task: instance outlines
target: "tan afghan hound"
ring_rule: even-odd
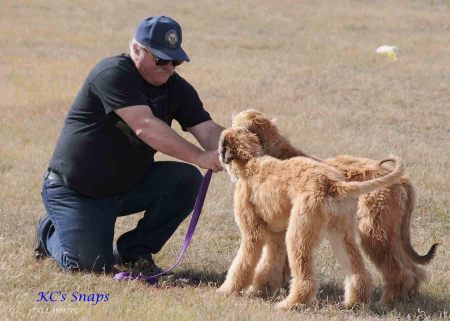
[[[402,163],[396,159],[389,159],[397,164],[392,171],[384,169],[386,175],[362,182],[348,182],[343,172],[332,166],[304,157],[295,157],[284,161],[268,156],[263,156],[263,149],[256,135],[243,127],[232,127],[222,132],[219,143],[220,161],[236,185],[234,196],[234,214],[242,236],[240,248],[229,270],[225,281],[217,291],[227,294],[238,293],[251,285],[255,286],[255,269],[265,246],[268,263],[274,272],[269,277],[279,278],[273,282],[278,283],[285,263],[286,251],[292,278],[289,294],[285,300],[277,304],[277,308],[290,309],[299,304],[309,304],[317,289],[314,273],[313,261],[314,251],[320,243],[324,232],[327,232],[336,255],[346,273],[345,306],[350,307],[359,302],[364,302],[369,299],[371,291],[371,279],[364,265],[363,259],[355,240],[355,213],[359,196],[404,180]]]
[[[357,214],[359,223],[358,230],[363,249],[381,273],[383,277],[384,284],[381,304],[389,304],[396,300],[401,299],[416,291],[426,277],[425,271],[420,265],[427,265],[434,257],[437,244],[432,245],[427,254],[422,256],[417,253],[411,245],[410,236],[410,220],[415,202],[414,188],[407,178],[400,184],[395,184],[384,189],[365,194],[360,197]],[[263,153],[281,159],[287,159],[298,156],[305,156],[321,162],[320,159],[307,155],[302,151],[293,147],[279,132],[273,120],[258,111],[249,109],[238,114],[233,119],[233,126],[242,126],[256,134],[263,147]],[[323,160],[323,163],[334,166],[342,172],[349,181],[364,181],[380,177],[386,174],[386,170],[378,166],[379,162],[374,160],[363,158],[358,158],[346,155],[336,157]],[[261,271],[259,284],[264,284],[270,294],[277,285],[267,283],[264,279],[264,275],[270,274],[270,267],[265,264],[263,259],[258,267]],[[285,268],[285,275],[289,272]],[[254,289],[255,292],[263,289]]]

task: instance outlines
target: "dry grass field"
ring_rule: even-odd
[[[450,4],[447,0],[351,1],[303,1],[283,0],[237,1],[174,1],[0,0],[0,274],[0,320],[7,320],[259,320],[449,320],[450,294],[450,218]],[[411,224],[413,246],[422,254],[435,242],[441,243],[435,258],[428,267],[430,278],[418,295],[387,308],[370,304],[346,311],[338,306],[343,294],[343,274],[326,241],[320,248],[316,264],[320,286],[317,301],[311,306],[287,313],[275,311],[271,300],[219,296],[215,292],[236,252],[240,237],[232,213],[232,184],[225,173],[214,175],[194,239],[182,264],[175,271],[177,277],[198,277],[200,284],[164,281],[157,288],[137,282],[120,283],[107,276],[62,273],[50,259],[36,264],[32,257],[37,219],[44,210],[40,196],[42,178],[68,108],[90,69],[102,57],[126,51],[136,25],[144,17],[159,14],[171,15],[182,24],[184,35],[184,46],[192,61],[179,67],[179,72],[194,85],[214,119],[225,127],[229,126],[233,112],[254,108],[275,116],[282,131],[295,145],[312,154],[323,158],[345,153],[374,158],[395,154],[404,159],[408,173],[417,188],[418,200]],[[36,302],[40,291],[53,291],[109,294],[108,302]],[[155,259],[160,266],[169,266],[176,258],[188,224],[187,220]],[[400,47],[399,59],[394,61],[375,55],[375,49],[384,43]],[[117,220],[116,236],[131,227],[140,219],[138,214]],[[372,265],[368,263],[375,281],[374,302],[381,296],[381,278]]]

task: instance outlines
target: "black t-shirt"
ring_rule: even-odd
[[[67,185],[82,194],[90,196],[106,196],[124,192],[132,188],[145,174],[156,151],[139,139],[130,128],[114,111],[119,108],[137,105],[149,105],[154,115],[170,126],[173,119],[179,122],[183,130],[211,119],[209,113],[204,110],[202,103],[196,91],[189,83],[176,73],[171,76],[166,84],[158,87],[150,85],[141,77],[129,55],[120,55],[103,59],[91,71],[71,107],[48,167],[63,177]]]

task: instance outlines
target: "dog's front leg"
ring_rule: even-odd
[[[253,278],[255,268],[262,251],[262,241],[250,237],[244,236],[237,254],[231,266],[228,271],[227,276],[225,281],[218,290],[219,293],[228,294],[236,294],[245,288],[249,286]]]
[[[236,188],[234,197],[235,217],[241,232],[242,238],[239,250],[228,271],[226,280],[218,290],[219,293],[228,294],[235,294],[239,292],[250,285],[252,281],[256,265],[261,256],[264,239],[264,227],[257,216],[256,211],[250,200],[250,192],[247,187],[242,184],[238,184]]]
[[[291,211],[288,229],[286,235],[286,242],[288,255],[289,265],[291,269],[292,277],[289,294],[284,300],[276,304],[276,308],[284,310],[292,309],[300,304],[309,304],[313,298],[316,292],[317,286],[314,274],[313,257],[315,249],[319,246],[322,238],[322,232],[327,223],[328,219],[319,206],[317,206],[314,200],[309,202],[300,198],[295,200]]]

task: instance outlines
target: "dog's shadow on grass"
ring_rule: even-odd
[[[449,315],[447,311],[449,304],[448,300],[438,298],[419,292],[412,296],[401,301],[398,301],[391,305],[380,305],[378,302],[381,297],[382,291],[380,287],[375,288],[369,304],[363,306],[357,306],[353,308],[356,311],[361,308],[366,309],[369,314],[380,316],[384,316],[391,314],[407,319],[412,317],[413,319],[418,318],[435,317],[439,317],[443,318]],[[331,282],[327,283],[321,283],[317,297],[320,306],[333,305],[338,305],[343,301],[344,295],[344,290],[342,285]]]
[[[433,317],[448,318],[448,314],[449,300],[434,297],[420,292],[420,289],[419,292],[401,301],[398,301],[390,305],[382,306],[374,303],[369,305],[371,312],[375,315],[383,316],[392,313],[396,315],[399,315],[403,318],[423,319],[429,317]],[[381,297],[381,288],[377,288],[372,298],[372,301],[378,301]]]
[[[366,309],[368,313],[378,316],[384,316],[391,314],[407,319],[413,317],[411,318],[439,317],[443,318],[449,315],[447,311],[449,304],[448,300],[438,298],[425,294],[419,292],[409,298],[399,301],[398,301],[391,305],[380,305],[378,302],[381,297],[382,291],[380,287],[375,287],[373,293],[370,303],[363,306],[357,306],[353,308],[356,312],[359,309]],[[338,305],[343,301],[344,295],[343,285],[332,282],[328,282],[320,285],[317,297],[320,306],[333,305]]]
[[[370,303],[363,306],[357,306],[353,308],[356,312],[360,309],[364,309],[370,314],[378,316],[384,316],[392,314],[406,318],[410,317],[417,318],[423,318],[432,316],[444,318],[449,302],[421,293],[417,293],[412,297],[388,306],[382,306],[376,303],[381,297],[381,288],[375,288]],[[168,286],[184,287],[188,286],[217,288],[224,282],[226,275],[226,271],[222,273],[209,272],[198,272],[190,270],[185,270],[173,274],[166,280],[162,279],[162,284]],[[330,305],[335,306],[340,306],[340,309],[344,309],[341,304],[344,297],[344,290],[343,285],[333,282],[325,282],[320,284],[317,295],[316,308],[320,309]],[[282,300],[288,293],[288,286],[278,291],[274,296],[268,297],[263,297],[263,300],[269,303],[273,303]]]

